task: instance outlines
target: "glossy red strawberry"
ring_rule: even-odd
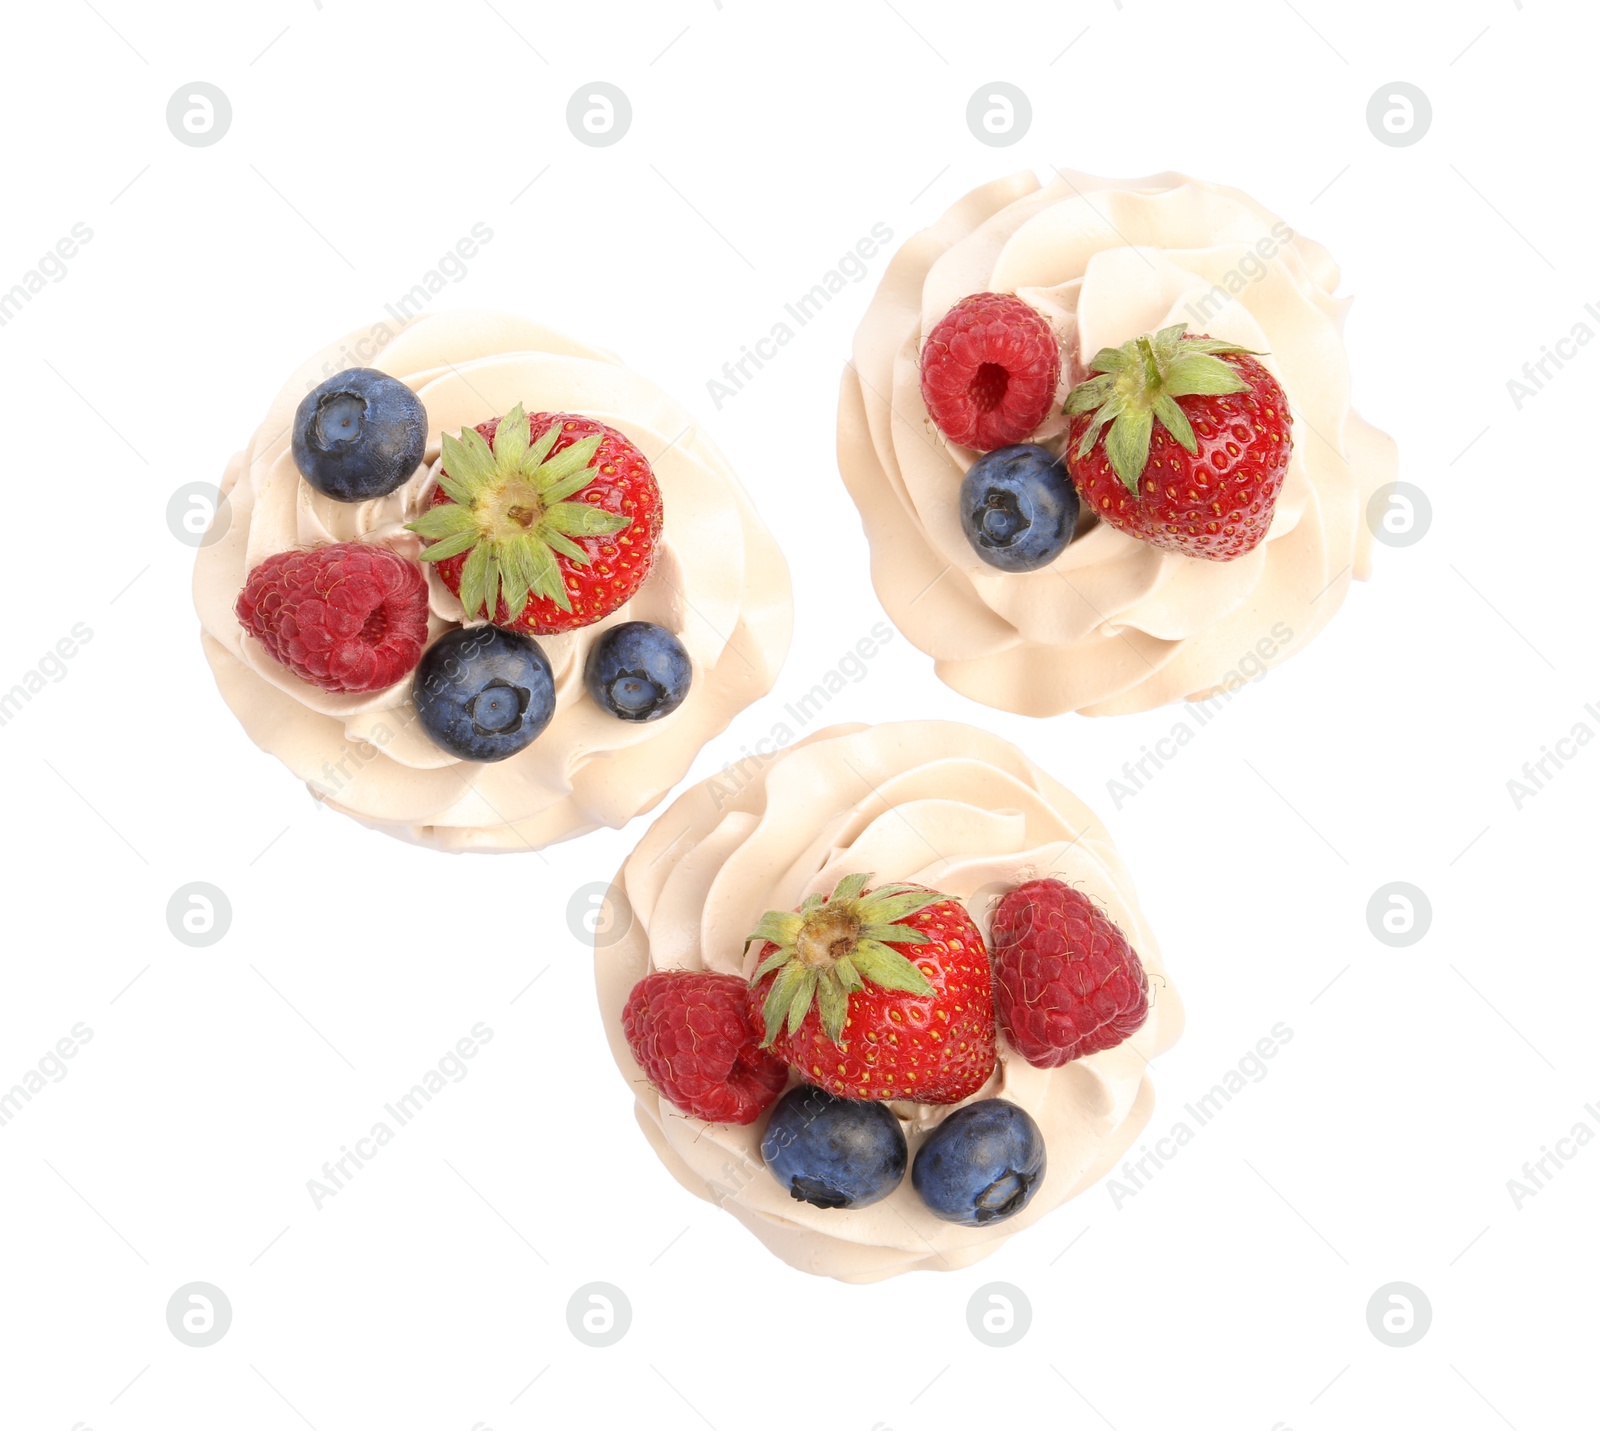
[[[663,519],[661,494],[648,460],[625,436],[600,422],[574,414],[524,414],[520,404],[503,417],[443,438],[443,461],[431,508],[409,527],[432,543],[422,554],[461,601],[469,619],[486,614],[497,624],[533,634],[552,634],[588,626],[618,609],[636,593],[651,569]]]
[[[1084,502],[1103,522],[1153,545],[1209,560],[1230,561],[1254,549],[1267,535],[1292,452],[1292,421],[1287,397],[1274,376],[1243,347],[1187,334],[1181,324],[1100,352],[1089,366],[1096,375],[1071,391],[1065,408],[1071,419],[1066,454],[1070,473]]]
[[[752,981],[752,1002],[765,1026],[765,1046],[812,1084],[838,1096],[874,1100],[906,1099],[938,1104],[958,1102],[977,1092],[991,1076],[997,1057],[991,973],[983,936],[958,901],[914,885],[892,884],[869,890],[870,874],[840,879],[831,896],[811,895],[796,912],[768,912],[750,938],[761,945]]]
[[[1143,1025],[1148,1013],[1148,982],[1140,960],[1117,925],[1087,895],[1059,881],[1047,878],[1028,881],[1004,896],[997,907],[992,926],[996,1002],[1001,1029],[1023,1058],[1038,1067],[1053,1067],[1118,1045]]]

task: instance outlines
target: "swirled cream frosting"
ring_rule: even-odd
[[[1372,543],[1364,512],[1375,490],[1396,476],[1395,444],[1353,412],[1343,324],[1349,301],[1334,297],[1340,273],[1327,251],[1236,190],[1170,174],[1123,182],[1057,171],[1046,184],[1027,172],[979,187],[897,251],[861,324],[842,384],[838,432],[839,465],[870,539],[873,582],[887,611],[908,639],[934,658],[940,679],[976,701],[1026,715],[1128,713],[1211,694],[1303,648],[1340,606],[1352,578],[1368,576]],[[1079,535],[1052,565],[1030,574],[1003,573],[979,560],[961,530],[956,497],[963,474],[979,454],[947,442],[927,413],[919,387],[922,338],[958,300],[985,291],[1014,293],[1047,318],[1063,346],[1062,401],[1098,351],[1177,323],[1259,352],[1290,398],[1295,450],[1266,540],[1244,557],[1220,563],[1157,549],[1085,516]],[[1060,401],[1032,439],[1060,454],[1066,437]]]
[[[196,563],[194,589],[206,653],[222,695],[257,745],[281,759],[321,800],[372,827],[447,850],[525,850],[626,821],[656,804],[687,770],[698,751],[742,709],[770,690],[788,647],[791,625],[790,585],[785,559],[725,461],[678,404],[615,358],[531,322],[483,311],[426,315],[407,326],[372,325],[314,356],[286,382],[248,446],[231,460],[222,482],[224,501]],[[373,541],[415,559],[423,544],[404,527],[422,510],[437,475],[441,435],[500,416],[519,401],[528,409],[593,416],[626,435],[650,460],[662,494],[666,521],[651,574],[633,599],[602,622],[574,632],[537,638],[554,669],[557,705],[551,725],[525,750],[497,763],[463,762],[432,743],[415,717],[408,678],[388,689],[361,695],[332,694],[297,679],[238,625],[233,606],[249,571],[272,553],[336,542]],[[408,383],[428,409],[428,447],[416,474],[395,492],[376,500],[346,504],[321,495],[299,477],[289,445],[295,410],[312,386],[350,366],[374,367]],[[694,676],[689,696],[674,713],[656,722],[626,723],[598,708],[585,692],[582,675],[588,650],[601,631],[625,620],[651,620],[674,633],[690,653]],[[430,569],[430,639],[462,623],[462,605]]]
[[[686,792],[661,815],[623,866],[596,951],[598,996],[615,1060],[635,1096],[638,1121],[664,1164],[684,1187],[731,1212],[784,1261],[805,1271],[863,1283],[914,1269],[952,1269],[972,1264],[1092,1184],[1118,1160],[1148,1119],[1154,1099],[1149,1060],[1178,1038],[1183,1013],[1125,869],[1103,828],[1084,804],[996,735],[950,722],[828,728],[762,762],[752,758]],[[1025,1108],[1044,1132],[1047,1174],[1025,1211],[984,1229],[939,1221],[921,1204],[908,1177],[885,1201],[859,1209],[820,1209],[795,1199],[764,1167],[759,1149],[765,1119],[749,1126],[709,1124],[679,1111],[659,1097],[630,1053],[620,1018],[630,989],[651,970],[702,970],[749,976],[745,940],[765,910],[796,907],[808,893],[829,891],[845,873],[922,884],[959,898],[987,937],[999,895],[1027,878],[1049,876],[1076,886],[1101,903],[1138,951],[1150,980],[1150,1015],[1137,1033],[1118,1046],[1051,1070],[1031,1067],[1000,1038],[997,1072],[975,1098],[1003,1097]],[[921,1137],[954,1109],[900,1101],[889,1105],[903,1124],[914,1158]]]

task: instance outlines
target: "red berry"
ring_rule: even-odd
[[[984,452],[1026,440],[1051,411],[1061,367],[1061,349],[1047,320],[1024,301],[1009,294],[981,293],[962,299],[937,322],[923,344],[921,356],[921,391],[926,406],[938,427],[952,441]]]
[[[304,551],[292,550],[271,555],[252,570],[234,608],[239,622],[274,658],[305,681],[330,692],[359,693],[384,689],[403,679],[416,667],[428,637],[428,591],[422,568],[384,547],[347,541]]]
[[[714,1123],[750,1124],[775,1101],[788,1082],[788,1068],[760,1047],[760,1034],[749,1013],[745,981],[735,976],[707,972],[659,971],[649,974],[632,989],[623,1011],[623,1029],[632,1054],[659,1093],[682,1112]]]
[[[1271,373],[1253,356],[1237,347],[1182,333],[1180,326],[1109,351],[1119,366],[1087,381],[1069,395],[1068,466],[1083,502],[1108,524],[1155,546],[1206,559],[1228,562],[1250,551],[1267,536],[1292,453],[1292,419],[1286,394]],[[1142,423],[1148,439],[1120,442],[1118,428],[1130,423]]]
[[[1086,895],[1054,879],[1037,879],[1021,885],[999,901],[992,927],[996,1003],[1001,1029],[1022,1057],[1037,1067],[1053,1067],[1118,1045],[1141,1027],[1148,1013],[1148,984],[1141,962],[1118,927]]]
[[[991,1077],[997,1056],[990,968],[984,938],[958,901],[917,886],[899,884],[866,890],[867,875],[842,879],[828,900],[814,895],[797,913],[767,913],[752,938],[762,940],[751,1005],[765,1021],[768,1046],[808,1082],[840,1097],[877,1100],[906,1099],[935,1104],[955,1103],[976,1093]]]
[[[661,492],[647,458],[625,436],[603,423],[580,415],[539,413],[527,416],[530,443],[559,428],[541,466],[529,473],[501,461],[495,442],[502,419],[492,419],[472,429],[487,445],[491,470],[486,468],[467,504],[479,521],[476,542],[440,559],[424,552],[451,591],[461,597],[470,556],[483,549],[494,565],[487,598],[473,592],[469,618],[493,606],[493,623],[532,634],[554,634],[588,626],[617,610],[635,595],[650,572],[663,523]],[[587,464],[588,481],[569,493],[567,479],[546,499],[546,474],[564,451],[590,437],[599,442]],[[412,527],[445,548],[447,515],[429,512]],[[458,505],[450,490],[452,475],[447,442],[445,469],[431,499],[433,509]],[[536,568],[528,565],[530,557],[549,564],[553,584],[543,592],[527,579]],[[585,535],[582,523],[562,519],[576,504],[589,507],[594,527],[612,527]]]

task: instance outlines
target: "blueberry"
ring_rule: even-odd
[[[658,624],[631,620],[604,631],[590,650],[585,670],[585,685],[595,702],[618,719],[635,722],[658,720],[676,710],[688,695],[692,676],[690,657],[678,639]]]
[[[1033,572],[1053,562],[1072,540],[1081,503],[1063,462],[1038,445],[1018,444],[997,449],[978,458],[965,474],[958,497],[963,530],[980,559],[1007,572]]]
[[[408,385],[374,369],[352,368],[325,380],[302,400],[296,411],[292,434],[293,459],[302,476],[315,490],[338,501],[355,502],[381,497],[397,489],[414,474],[423,457],[428,427],[425,407]]]
[[[413,679],[412,696],[422,725],[435,744],[461,759],[482,762],[502,760],[526,748],[549,724],[556,708],[552,666],[539,646],[529,637],[490,624],[448,632],[424,652]]]
[[[881,1103],[839,1098],[819,1088],[800,1085],[788,1091],[775,1106],[761,1142],[762,1158],[775,1178],[789,1189],[792,1198],[822,1209],[862,1208],[886,1197],[903,1181],[908,1157],[906,1140],[896,1117]]]
[[[1043,1180],[1047,1157],[1042,1133],[1029,1113],[1002,1099],[987,1099],[965,1106],[943,1120],[920,1146],[912,1168],[912,1184],[930,1211],[942,1219],[967,1226],[979,1226],[1009,1218],[1025,1208]]]

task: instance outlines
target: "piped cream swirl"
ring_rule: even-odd
[[[961,724],[911,722],[827,729],[774,756],[740,785],[725,774],[691,788],[659,817],[621,870],[616,908],[596,951],[599,1002],[615,1059],[637,1100],[636,1117],[665,1165],[684,1187],[730,1211],[782,1259],[803,1270],[862,1283],[914,1269],[949,1269],[970,1265],[1093,1183],[1120,1157],[1149,1117],[1154,1099],[1148,1061],[1176,1041],[1183,1013],[1124,866],[1098,820],[1076,798],[999,737]],[[1027,1209],[990,1228],[964,1228],[938,1220],[922,1206],[908,1179],[882,1203],[856,1210],[823,1210],[795,1200],[765,1171],[759,1151],[763,1121],[747,1127],[705,1124],[662,1101],[632,1057],[621,1029],[621,1011],[631,987],[649,970],[686,969],[748,975],[745,939],[767,908],[794,908],[810,892],[827,892],[846,873],[921,883],[960,898],[987,938],[997,897],[1027,877],[1051,875],[1088,892],[1127,933],[1150,975],[1151,1011],[1144,1026],[1122,1045],[1051,1070],[1030,1067],[1001,1040],[999,1068],[978,1097],[1002,1096],[1027,1109],[1045,1133],[1048,1173]],[[893,1104],[915,1151],[921,1136],[952,1109],[906,1102]]]
[[[684,774],[703,744],[770,688],[787,650],[792,622],[787,564],[725,461],[679,405],[615,358],[528,321],[489,312],[433,313],[395,331],[380,323],[316,354],[287,382],[245,450],[231,460],[223,480],[227,530],[199,552],[193,584],[205,651],[225,699],[258,745],[283,761],[322,800],[359,820],[408,839],[446,849],[525,850],[625,821],[653,806]],[[499,416],[520,401],[528,411],[582,413],[618,429],[650,459],[663,495],[665,525],[652,573],[634,599],[600,624],[538,641],[554,668],[558,706],[552,723],[532,745],[504,762],[462,762],[434,745],[416,722],[408,678],[387,690],[355,696],[328,693],[297,679],[240,628],[232,608],[248,572],[273,552],[343,541],[376,541],[414,558],[422,545],[404,526],[422,509],[436,475],[441,435]],[[403,487],[381,499],[349,505],[324,497],[299,478],[289,447],[295,408],[310,389],[337,370],[356,365],[375,367],[410,384],[426,406],[430,431],[424,463]],[[695,677],[685,704],[660,722],[629,723],[607,715],[586,694],[581,676],[590,645],[606,627],[631,618],[657,622],[675,633],[691,654]],[[431,637],[462,622],[461,605],[430,570]]]
[[[977,701],[1027,715],[1128,713],[1211,693],[1239,669],[1299,651],[1334,614],[1352,581],[1369,573],[1372,539],[1364,514],[1373,491],[1396,475],[1395,445],[1352,411],[1338,269],[1327,252],[1240,192],[1171,174],[1125,182],[1059,172],[1046,185],[1028,172],[978,188],[898,250],[860,326],[841,392],[838,438],[840,470],[864,520],[878,595],[899,628],[935,661],[939,678]],[[949,444],[929,418],[919,390],[921,339],[959,299],[982,290],[1015,293],[1049,319],[1065,349],[1060,400],[1099,350],[1175,323],[1258,350],[1290,396],[1295,450],[1267,539],[1247,555],[1225,564],[1162,551],[1102,524],[1092,525],[1049,567],[1030,574],[1003,574],[978,559],[960,528],[955,493],[976,452]],[[1065,437],[1059,405],[1033,439],[1060,451]]]

